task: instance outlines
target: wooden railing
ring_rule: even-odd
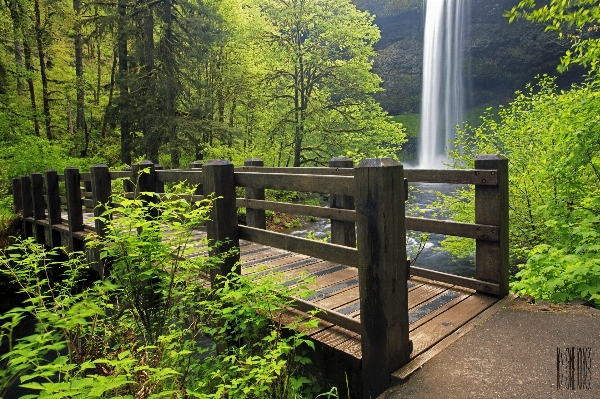
[[[327,168],[284,168],[264,167],[260,159],[248,159],[243,167],[234,168],[233,164],[223,160],[190,164],[189,170],[164,170],[148,161],[133,166],[132,171],[110,171],[106,165],[94,165],[88,173],[81,173],[75,168],[66,168],[62,176],[53,170],[13,179],[14,207],[23,219],[23,234],[51,246],[64,245],[70,250],[83,250],[83,240],[90,229],[102,236],[105,227],[98,219],[92,229],[83,223],[83,207],[93,209],[96,216],[103,212],[102,204],[110,204],[112,180],[124,178],[125,191],[131,192],[130,197],[154,191],[154,199],[164,192],[165,183],[185,181],[199,186],[190,200],[202,199],[205,192],[216,196],[206,228],[208,240],[225,244],[211,249],[213,255],[223,254],[238,246],[241,239],[358,268],[361,316],[359,321],[329,309],[318,317],[361,335],[364,391],[376,395],[389,384],[389,375],[408,362],[412,349],[408,334],[408,300],[407,281],[410,274],[456,285],[499,296],[508,295],[508,160],[500,155],[478,156],[473,170],[405,170],[401,164],[390,159],[366,159],[355,167],[349,158],[333,158]],[[476,274],[472,279],[410,266],[406,254],[406,229],[472,238],[476,240]],[[475,223],[469,224],[404,216],[408,182],[475,184]],[[265,210],[269,210],[331,219],[332,243],[320,242],[266,230]],[[326,193],[330,195],[330,207],[324,207],[265,201],[265,189]],[[217,275],[240,271],[239,254],[228,256],[211,277],[213,284]],[[97,252],[88,251],[94,268],[101,276],[104,271]],[[238,225],[237,207],[246,207],[247,226]],[[318,309],[314,304],[298,299],[295,306],[304,311]],[[236,198],[235,187],[245,187],[245,198]],[[65,203],[69,223],[63,224],[61,208]]]

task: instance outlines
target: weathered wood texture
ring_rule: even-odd
[[[261,229],[266,229],[266,218],[264,209],[250,207],[246,206],[246,222],[248,226]],[[265,192],[264,188],[259,188],[245,187],[245,198],[264,201],[265,199]],[[252,158],[244,161],[244,166],[251,166],[256,168],[260,168],[264,166],[263,160],[258,158]]]
[[[311,192],[337,194],[353,196],[354,194],[354,185],[352,177],[342,176],[327,176],[313,175],[291,174],[273,174],[251,173],[235,173],[235,183],[237,186],[257,188],[266,188],[280,190],[285,190]]]
[[[94,216],[98,218],[94,222],[94,228],[96,233],[100,238],[105,236],[106,223],[101,218],[110,219],[110,215],[103,215],[110,205],[111,199],[111,176],[107,165],[93,165],[91,168],[91,179],[93,195],[92,204],[94,211]],[[92,262],[92,269],[96,271],[100,277],[104,276],[105,265],[100,256],[101,248],[94,248],[90,254]]]
[[[305,205],[284,203],[269,201],[253,200],[249,199],[239,198],[235,201],[238,207],[250,207],[254,209],[270,210],[284,213],[288,213],[296,215],[303,215],[334,219],[355,222],[356,220],[356,212],[353,210],[339,209],[335,209],[324,207]]]
[[[445,221],[422,218],[406,217],[406,229],[411,230],[439,234],[443,234],[476,239],[486,241],[498,241],[499,237],[498,233],[499,227],[495,226]]]
[[[468,288],[494,295],[499,295],[500,291],[499,285],[485,281],[458,276],[450,274],[417,267],[410,267],[410,275],[416,276]]]
[[[155,188],[155,192],[158,193],[164,193],[165,191],[165,186],[164,182],[159,180],[157,176],[155,183],[156,187]],[[163,166],[159,164],[155,164],[154,168],[156,172],[157,173],[164,170],[164,168]]]
[[[35,221],[46,219],[45,208],[45,204],[43,184],[43,174],[35,172],[37,173],[31,173],[32,194],[34,217]],[[45,236],[44,227],[41,225],[36,223],[32,226],[34,237],[38,243],[45,243]]]
[[[509,250],[508,246],[509,240],[509,215],[508,170],[508,159],[500,155],[482,155],[475,158],[475,167],[479,169],[493,169],[497,172],[492,172],[497,179],[498,184],[494,186],[475,186],[475,223],[499,226],[498,232],[499,240],[492,242],[485,240],[476,240],[476,278],[499,285],[499,295],[503,297],[508,295],[509,289],[508,282]]]
[[[397,200],[404,197],[404,187],[403,166],[393,159],[364,159],[355,169],[355,183],[358,238],[359,282],[362,333],[362,363],[363,395],[364,399],[376,397],[390,386],[391,373],[408,362],[412,351],[408,328],[408,304],[406,254],[406,239],[404,201]]]
[[[307,239],[279,233],[243,226],[238,226],[239,237],[242,239],[306,255],[321,259],[339,263],[347,266],[358,267],[357,253],[357,249]]]
[[[469,184],[486,185],[497,185],[497,177],[491,172],[497,172],[494,170],[477,170],[473,169],[459,170],[434,170],[412,169],[404,169],[405,178],[410,182],[437,183]],[[341,168],[305,167],[297,168],[275,167],[268,167],[260,168],[249,166],[236,168],[236,172],[253,172],[268,173],[291,174],[324,175],[353,176],[354,172],[353,168]]]
[[[162,170],[156,172],[157,176],[157,180],[161,182],[178,182],[185,181],[190,184],[201,184],[203,181],[203,172],[200,170]],[[202,193],[198,194],[202,196]]]
[[[497,185],[498,183],[496,170],[491,170],[491,168],[486,168],[489,170],[476,170],[484,168],[475,168],[477,169],[455,170],[450,169],[446,170],[405,169],[404,174],[405,178],[410,182],[435,183],[467,184],[484,185]]]
[[[316,316],[320,319],[324,320],[358,334],[361,334],[361,326],[360,321],[357,320],[337,312],[329,309],[325,310],[317,306],[310,302],[295,298],[294,301],[294,307],[299,310],[307,313],[313,311],[319,311]]]
[[[66,190],[67,208],[69,232],[70,233],[67,245],[69,251],[79,251],[83,249],[83,244],[73,233],[78,232],[83,230],[83,214],[82,207],[81,184],[79,171],[77,168],[67,167],[64,171]]]
[[[22,224],[23,234],[25,238],[32,237],[33,235],[33,226],[31,222],[25,219],[33,217],[33,200],[31,190],[31,177],[25,175],[21,177],[21,188],[22,210],[22,214],[23,220]]]
[[[21,182],[20,178],[13,178],[12,181],[13,206],[13,207],[15,215],[22,211],[23,205],[21,190]]]
[[[331,242],[334,244],[342,245],[354,248],[356,247],[356,234],[355,223],[331,218]],[[343,209],[354,210],[354,200],[353,196],[334,194],[330,194],[329,207],[333,209]],[[337,157],[329,160],[329,168],[353,168],[354,164],[352,159],[345,157]]]
[[[46,231],[46,244],[52,247],[57,247],[61,245],[61,237],[60,233],[52,228],[53,225],[62,224],[61,209],[61,202],[60,198],[58,174],[56,170],[47,170],[45,173],[46,197],[48,210],[48,219],[49,227]]]
[[[214,287],[218,282],[218,275],[226,275],[232,272],[241,273],[239,262],[239,254],[236,249],[240,247],[237,228],[237,218],[236,199],[234,181],[234,166],[227,160],[212,160],[203,165],[204,189],[209,193],[213,193],[217,199],[213,202],[209,219],[206,224],[211,256],[217,256],[223,254],[228,254],[220,265],[218,269],[211,270],[211,283]]]
[[[204,195],[203,182],[200,176],[199,181],[194,181],[188,180],[188,183],[193,184],[197,184],[197,186],[194,193],[196,195]],[[203,162],[199,161],[194,161],[189,164],[189,169],[196,170],[202,170],[203,166]]]

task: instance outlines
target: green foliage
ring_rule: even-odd
[[[147,205],[139,199],[113,198],[119,205],[100,216],[108,223],[104,238],[94,237],[87,244],[101,251],[102,259],[110,261],[109,276],[89,286],[82,284],[88,265],[81,254],[75,254],[65,261],[57,259],[57,251],[48,251],[28,239],[3,251],[0,261],[2,273],[11,276],[28,298],[23,305],[0,316],[0,340],[6,340],[10,350],[0,357],[0,396],[14,383],[37,392],[32,398],[69,397],[95,398],[105,397],[281,398],[314,397],[313,381],[298,374],[302,366],[310,362],[305,353],[313,344],[292,330],[286,333],[274,322],[289,303],[290,289],[279,283],[276,275],[259,281],[239,275],[220,276],[217,286],[211,289],[200,277],[220,263],[220,258],[186,256],[198,250],[192,228],[207,219],[211,199],[191,204],[173,194],[169,200]],[[30,313],[36,320],[36,334],[14,340],[15,328]],[[294,289],[296,295],[304,290],[301,282]],[[313,326],[316,321],[309,321],[303,328]],[[301,327],[299,321],[288,328]],[[63,277],[57,280],[59,268]]]
[[[600,210],[600,136],[596,133],[600,122],[600,93],[593,83],[558,92],[551,78],[542,76],[537,86],[529,85],[526,93],[517,93],[516,99],[506,107],[500,107],[496,118],[489,109],[478,127],[468,126],[458,134],[457,148],[463,147],[463,153],[454,152],[455,167],[472,167],[475,155],[499,153],[509,158],[510,221],[510,247],[514,263],[524,262],[520,265],[521,271],[517,276],[522,281],[513,283],[513,289],[540,297],[549,297],[551,291],[553,299],[566,299],[579,296],[589,300],[597,300],[597,281],[592,277],[596,270],[597,245],[593,241],[600,232],[600,225],[596,217]],[[465,191],[461,197],[468,201],[473,195]],[[561,274],[561,281],[552,278]]]

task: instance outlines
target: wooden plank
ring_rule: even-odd
[[[61,208],[61,203],[59,191],[59,183],[57,171],[53,170],[47,170],[45,174],[46,194],[46,198],[48,206],[48,220],[50,225],[54,225],[62,223]],[[48,229],[47,232],[46,243],[51,247],[56,247],[61,245],[60,234],[52,229]]]
[[[64,170],[66,190],[68,222],[70,235],[67,246],[69,251],[78,251],[83,249],[83,245],[81,241],[77,239],[74,233],[83,230],[83,218],[80,177],[78,168],[68,167]]]
[[[455,295],[458,294],[458,295],[452,298],[442,306],[429,312],[411,323],[410,323],[409,327],[409,331],[411,332],[426,323],[433,319],[444,312],[455,306],[473,294],[473,292],[469,292],[457,290],[448,290],[439,294],[435,297],[425,303],[421,304],[421,306],[410,310],[413,312],[418,312],[420,307],[426,307],[436,300],[446,295],[451,293]]]
[[[169,170],[156,171],[157,180],[161,182],[175,182],[186,181],[190,184],[202,184],[203,178],[202,171],[182,170],[174,169]]]
[[[111,203],[111,178],[108,165],[96,164],[91,167],[91,180],[93,197],[92,201],[93,215],[95,217],[94,226],[95,233],[100,237],[105,237],[107,224],[100,217],[110,220],[112,215],[104,215]],[[104,278],[105,264],[101,257],[101,248],[95,248],[90,252],[92,260],[91,268],[97,272],[100,278]]]
[[[91,181],[91,175],[88,171],[87,173],[80,173],[80,181],[84,182],[88,182]]]
[[[129,170],[124,170],[122,171],[110,171],[110,179],[112,180],[123,179],[127,179],[131,178],[131,171]]]
[[[282,203],[278,202],[257,200],[251,199],[238,198],[236,201],[236,206],[257,209],[269,210],[297,215],[306,215],[324,218],[342,220],[350,222],[355,222],[356,218],[356,213],[354,210],[338,209],[333,209],[325,207],[295,204]]]
[[[21,189],[21,182],[20,178],[13,178],[12,181],[12,185],[13,205],[14,213],[17,214],[22,211],[23,207],[23,203]]]
[[[356,230],[354,221],[345,221],[331,217],[331,243],[356,248]],[[329,208],[334,209],[339,209],[354,210],[354,198],[351,196],[345,195],[331,194],[329,200]],[[353,168],[353,160],[347,157],[334,157],[329,162],[329,168]]]
[[[478,280],[436,271],[410,266],[410,274],[416,276],[422,277],[468,288],[494,295],[498,295],[500,291],[499,285],[485,281]]]
[[[280,190],[285,190],[311,192],[336,194],[354,196],[354,178],[345,176],[331,176],[313,175],[291,174],[280,174],[248,173],[240,172],[235,174],[235,182],[236,186],[259,188],[266,188]]]
[[[246,222],[247,226],[262,229],[266,229],[266,220],[265,209],[251,207],[247,201],[246,203]],[[256,200],[265,201],[265,192],[264,188],[259,188],[245,187],[245,199],[250,200]],[[244,165],[259,168],[259,169],[264,166],[263,160],[259,158],[252,158],[244,160]]]
[[[313,167],[267,167],[245,166],[242,167],[236,167],[235,172],[265,173],[294,174],[317,175],[349,176],[354,176],[354,168]]]
[[[193,181],[188,181],[188,183],[193,184],[197,184],[197,186],[194,192],[195,195],[203,195],[204,193],[203,183],[204,182],[200,181],[197,183],[191,182]],[[199,161],[193,161],[195,162],[191,162],[188,166],[189,169],[201,171],[203,166],[203,162]]]
[[[494,297],[481,294],[473,294],[464,300],[418,328],[411,333],[411,338],[413,342],[413,350],[410,358],[414,358],[456,330],[461,326],[481,312],[495,303],[498,299]]]
[[[406,365],[400,369],[392,373],[392,377],[398,380],[399,382],[404,380],[421,367],[429,360],[441,352],[469,332],[489,319],[493,315],[499,311],[517,296],[512,294],[497,302],[493,305],[478,315],[445,338],[426,351],[414,358]]]
[[[501,155],[482,155],[475,158],[475,168],[492,168],[497,169],[498,186],[476,186],[475,191],[475,222],[479,224],[498,225],[499,241],[491,242],[480,240],[476,240],[476,270],[475,277],[480,280],[488,281],[499,285],[498,295],[502,297],[508,295],[509,289],[508,283],[509,277],[509,226],[508,159]]]
[[[355,182],[358,241],[359,279],[361,317],[363,397],[368,398],[377,396],[390,386],[390,374],[410,360],[410,343],[408,333],[408,292],[407,288],[408,272],[406,265],[406,237],[405,222],[403,165],[389,158],[381,159],[364,159],[355,169]]]
[[[500,226],[464,223],[448,221],[444,221],[424,218],[406,217],[406,229],[409,230],[457,236],[487,241],[498,241],[499,237],[498,232]]]
[[[43,182],[43,178],[42,173],[31,173],[32,194],[34,218],[36,221],[46,219],[45,208],[45,204]],[[38,243],[44,244],[46,236],[43,226],[36,223],[32,226],[35,238]]]
[[[358,261],[357,257],[358,251],[354,248],[350,248],[338,245],[326,243],[274,232],[243,226],[238,226],[239,237],[242,239],[255,242],[273,247],[280,248],[285,250],[339,263],[347,266],[358,267]]]
[[[324,309],[319,307],[314,304],[298,298],[294,298],[294,307],[304,312],[317,311],[322,311],[316,316],[321,319],[346,329],[355,333],[359,334],[361,330],[360,322],[330,309]]]
[[[498,184],[497,171],[494,169],[482,168],[480,169],[474,169],[452,170],[453,169],[443,170],[409,169],[405,169],[404,177],[410,182],[437,183],[466,184],[484,185],[493,186]]]
[[[22,215],[23,219],[22,222],[23,234],[24,238],[28,238],[33,236],[33,227],[32,223],[28,222],[25,218],[32,218],[34,210],[33,207],[33,200],[31,188],[31,177],[26,175],[22,175],[20,181],[21,179],[20,189],[21,187],[22,209]]]
[[[165,191],[165,183],[160,181],[157,178],[155,181],[155,190],[153,190],[157,193],[164,193]],[[159,164],[155,164],[155,166],[154,167],[156,172],[164,170],[164,168],[163,166]]]
[[[326,298],[313,301],[321,307],[328,309],[335,309],[343,307],[359,299],[359,289],[358,285],[356,285],[340,291]]]

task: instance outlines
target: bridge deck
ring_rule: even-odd
[[[240,246],[243,275],[255,275],[259,278],[268,274],[278,273],[282,275],[285,285],[292,287],[300,276],[314,277],[314,285],[309,288],[316,293],[304,299],[322,308],[333,310],[353,318],[360,319],[360,312],[358,280],[358,269],[283,250],[241,240]],[[408,282],[409,322],[409,336],[413,343],[412,360],[476,317],[499,300],[500,298],[479,293],[474,290],[413,276]],[[305,332],[314,341],[344,353],[359,362],[362,356],[360,335],[320,319],[318,327]],[[197,239],[190,248],[187,256],[207,256],[202,242],[205,235],[204,231],[197,231],[195,235]],[[309,318],[308,314],[291,308],[282,318],[283,323],[290,323],[300,318]],[[85,229],[92,231],[93,227],[89,220],[93,215],[87,211],[84,216]],[[68,231],[67,216],[64,212],[62,225],[55,225],[53,228]],[[43,224],[48,223],[44,220],[36,222]]]

